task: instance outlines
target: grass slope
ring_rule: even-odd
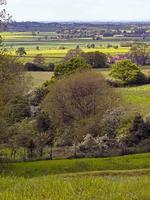
[[[35,162],[17,163],[9,164],[4,173],[5,175],[9,175],[11,173],[12,175],[19,176],[30,177],[46,175],[50,175],[63,174],[69,173],[90,172],[98,171],[113,170],[125,170],[150,169],[150,153],[146,153],[148,154],[143,154],[131,155],[119,157],[90,159],[86,158],[85,159],[65,160],[42,161]]]
[[[150,193],[148,189],[150,184],[150,153],[146,154],[132,155],[120,157],[108,158],[90,159],[68,160],[41,161],[37,162],[17,163],[11,164],[6,174],[3,174],[0,178],[0,199],[3,200],[150,200]]]

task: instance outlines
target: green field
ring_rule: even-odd
[[[8,165],[7,169],[0,178],[0,199],[3,200],[79,200],[134,200],[132,199],[141,200],[149,200],[150,198],[149,188],[150,180],[150,153],[145,154],[133,155],[120,157],[108,158],[89,159],[44,161],[21,163],[16,163]]]
[[[34,177],[46,175],[52,175],[65,174],[72,173],[97,172],[106,173],[110,174],[108,170],[137,170],[149,169],[147,172],[149,173],[150,171],[150,153],[146,153],[148,154],[142,154],[123,156],[119,157],[103,158],[90,158],[70,160],[65,160],[43,161],[30,162],[20,163],[13,163],[8,165],[4,174],[7,175],[11,172],[12,175],[17,176],[30,177]]]
[[[0,192],[0,199],[3,200],[135,200],[133,199],[140,200],[149,200],[150,198],[149,188],[150,182],[150,176],[134,177],[94,177],[90,176],[84,177],[77,176],[73,178],[52,176],[44,176],[46,177],[34,178],[30,179],[18,178],[14,177],[13,179],[8,177],[6,178],[0,178],[1,189]]]

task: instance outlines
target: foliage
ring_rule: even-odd
[[[44,86],[37,88],[34,92],[32,96],[30,102],[31,100],[31,105],[36,106],[38,106],[42,101],[48,93],[49,91],[48,87],[47,86]]]
[[[94,52],[88,52],[83,54],[83,56],[88,64],[89,64],[94,68],[103,68],[107,66],[107,56],[103,53],[96,51]]]
[[[25,96],[27,93],[29,88],[28,87],[28,82],[27,84],[28,79],[26,78],[24,73],[23,71],[23,67],[18,61],[11,57],[6,55],[1,54],[0,57],[1,62],[0,63],[0,126],[2,126],[0,130],[0,134],[5,133],[6,129],[7,130],[5,126],[4,125],[6,123],[8,124],[13,121],[15,121],[22,116],[27,115],[25,113],[28,109],[28,105],[25,102]],[[26,104],[27,106],[27,110],[22,110],[23,103],[24,105]],[[4,126],[4,127],[4,131],[2,127]]]
[[[37,54],[34,58],[33,63],[37,64],[38,65],[43,66],[45,63],[45,59],[42,54]]]
[[[23,121],[14,125],[10,130],[10,135],[9,140],[11,145],[15,146],[17,148],[22,148],[27,149],[27,155],[28,159],[32,159],[33,158],[33,154],[35,149],[35,132],[33,124],[33,122],[28,119],[24,119]],[[26,158],[26,154],[24,151],[24,161]]]
[[[16,54],[21,57],[26,55],[27,54],[25,48],[24,47],[20,47],[16,50]]]
[[[145,78],[144,73],[143,75],[140,69],[136,64],[132,63],[132,61],[128,60],[121,60],[123,61],[118,61],[117,63],[112,66],[112,70],[111,71],[110,76],[116,80],[117,81],[123,84],[137,84],[143,81],[142,79]],[[141,78],[142,76],[143,78]]]
[[[30,63],[26,63],[25,66],[25,70],[30,71],[48,71],[48,69],[47,68],[43,66],[39,66],[39,64]]]
[[[137,43],[133,44],[129,53],[129,55],[132,61],[139,65],[143,65],[141,66],[148,64],[150,57],[150,53],[149,46],[147,44],[143,43]]]
[[[109,110],[108,114],[107,112],[103,119],[101,126],[102,126],[101,129],[102,135],[106,135],[110,138],[116,138],[117,136],[117,129],[119,128],[121,121],[121,120],[123,117],[125,113],[124,114],[124,109],[122,108],[118,108],[120,107],[116,108],[110,112]]]
[[[88,65],[84,59],[85,58],[78,57],[75,57],[71,58],[71,59],[60,64],[56,66],[54,71],[54,75],[56,78],[60,78],[61,76],[68,75],[72,74],[78,71],[79,73],[79,71],[88,70],[91,68],[90,65]]]
[[[48,67],[48,71],[53,72],[55,68],[55,64],[53,63],[49,63],[47,69]]]
[[[80,56],[84,53],[83,52],[80,48],[74,48],[76,49],[71,49],[69,50],[64,58],[66,62],[67,61],[71,59],[71,58],[78,57],[82,57]]]
[[[138,144],[142,141],[146,139],[150,139],[150,122],[148,121],[144,121],[141,115],[139,114],[137,114],[134,119],[132,123],[130,128],[129,129],[126,137],[125,138],[125,143],[129,146],[133,146]]]
[[[8,22],[10,22],[11,18],[11,15],[7,13],[5,9],[1,9],[0,12],[0,30],[6,29],[5,28]],[[5,6],[7,4],[6,0],[0,0],[0,6],[4,6],[3,5]]]
[[[51,147],[50,156],[51,161],[53,157],[53,155],[52,148],[54,144],[55,137],[56,137],[54,124],[53,123],[52,121],[46,113],[42,112],[41,113],[40,112],[38,116],[37,114],[36,123],[36,128],[38,132],[37,143],[38,141],[38,148],[40,152],[40,156],[42,157],[44,147],[47,145]]]
[[[94,136],[95,132],[92,128],[96,123],[100,123],[105,113],[110,110],[117,104],[119,99],[114,90],[107,86],[106,82],[103,77],[103,76],[94,72],[87,72],[77,73],[66,78],[58,80],[53,86],[50,90],[50,93],[46,97],[43,103],[44,108],[51,118],[55,124],[58,129],[68,130],[68,136],[72,138],[72,142],[75,143],[83,138],[88,132],[93,131]]]

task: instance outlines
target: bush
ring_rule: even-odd
[[[77,71],[81,71],[86,70],[91,68],[89,64],[87,64],[84,58],[78,57],[75,57],[71,58],[71,59],[60,64],[55,67],[54,74],[55,77],[58,78],[64,75],[69,75]]]
[[[48,68],[47,66],[48,71],[49,71],[53,72],[55,68],[55,64],[53,63],[49,63]]]
[[[25,70],[30,71],[54,71],[55,65],[52,63],[51,63],[47,66],[43,66],[38,64],[30,63],[26,63],[24,67],[25,67]]]
[[[83,49],[77,48],[73,49],[70,49],[67,53],[64,59],[66,61],[70,60],[72,58],[77,57],[81,57],[84,52],[81,50]]]
[[[103,53],[96,51],[94,52],[92,52],[84,53],[83,56],[88,64],[89,64],[94,68],[102,68],[107,67],[107,56]]]
[[[43,66],[40,66],[36,64],[30,63],[26,63],[25,66],[25,70],[30,71],[46,71]]]
[[[131,62],[133,61],[127,60],[124,60],[116,62],[116,64],[112,65],[112,69],[110,75],[116,82],[118,82],[123,85],[133,84],[137,84],[146,83],[147,81],[146,77],[145,76],[141,71],[140,68],[135,64]]]
[[[130,147],[135,146],[141,143],[143,140],[150,139],[150,125],[149,121],[144,121],[144,120],[140,114],[137,114],[133,120],[133,121],[130,128],[129,129],[127,135],[124,140],[127,145],[128,146]]]

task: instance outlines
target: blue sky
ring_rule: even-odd
[[[150,0],[7,0],[8,5],[7,6],[7,10],[13,15],[13,19],[19,21],[77,21],[125,21],[150,20]]]

